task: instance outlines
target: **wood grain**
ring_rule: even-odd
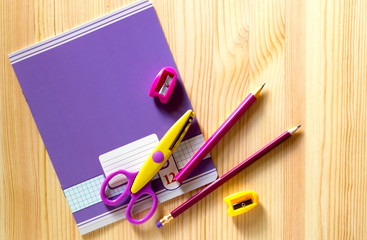
[[[298,1],[287,0],[179,1],[166,0],[153,2],[206,140],[250,91],[265,81],[266,85],[261,97],[211,153],[220,176],[285,130],[301,123],[302,127],[297,135],[230,181],[160,231],[155,228],[154,222],[166,213],[197,192],[197,190],[160,205],[159,210],[147,224],[134,226],[123,220],[84,236],[80,236],[43,143],[6,54],[57,34],[121,7],[133,1],[104,0],[29,0],[0,0],[0,60],[0,133],[0,239],[367,239],[367,171],[366,160],[367,112],[367,4],[365,0],[354,1],[344,0],[328,1],[324,0]],[[261,205],[245,214],[232,218],[227,215],[223,197],[241,190],[255,190],[259,195]]]

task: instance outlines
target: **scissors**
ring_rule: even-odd
[[[192,110],[188,110],[168,131],[161,140],[144,163],[139,172],[131,172],[121,169],[108,175],[102,184],[100,194],[103,202],[108,205],[113,206],[121,202],[128,194],[131,198],[126,210],[126,217],[128,221],[134,224],[142,224],[152,217],[156,209],[158,202],[157,196],[153,191],[151,185],[151,180],[157,173],[175,150],[182,140],[188,129],[195,115]],[[127,185],[124,191],[117,198],[112,200],[107,197],[105,193],[106,187],[112,178],[119,174],[127,176]],[[136,201],[143,195],[149,195],[152,197],[153,201],[152,207],[147,215],[141,219],[134,219],[131,215],[131,210]]]

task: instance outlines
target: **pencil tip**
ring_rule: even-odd
[[[257,99],[258,97],[259,96],[261,91],[265,85],[265,83],[263,83],[260,88],[256,90],[253,94]]]
[[[302,125],[299,125],[295,127],[288,130],[288,131],[291,135],[298,130],[301,126]]]

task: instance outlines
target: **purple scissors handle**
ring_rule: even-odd
[[[131,198],[126,210],[126,217],[128,221],[134,224],[141,224],[145,222],[150,219],[153,215],[156,209],[158,202],[157,196],[154,192],[151,187],[151,180],[140,190],[136,193],[131,193],[131,187],[133,183],[138,172],[134,172],[132,173],[121,169],[112,173],[106,177],[102,184],[100,192],[101,198],[104,203],[108,205],[113,206],[121,202],[126,196],[130,195]],[[105,190],[110,180],[114,177],[119,174],[127,176],[127,185],[123,193],[119,195],[116,199],[112,200],[106,197]],[[151,208],[148,214],[141,219],[134,219],[131,215],[131,211],[133,206],[139,198],[144,195],[149,195],[153,198],[153,203]]]
[[[153,215],[157,207],[158,201],[156,194],[153,191],[151,187],[151,181],[149,181],[144,187],[135,194],[131,194],[131,199],[126,210],[126,216],[129,222],[133,223],[134,224],[141,224],[145,222],[150,219]],[[148,214],[143,217],[143,218],[138,220],[133,218],[131,215],[131,211],[133,206],[138,199],[144,195],[149,195],[152,197],[153,201],[151,208]]]

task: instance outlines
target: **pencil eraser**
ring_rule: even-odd
[[[163,226],[161,222],[160,221],[156,222],[156,224],[157,228],[161,228]]]

